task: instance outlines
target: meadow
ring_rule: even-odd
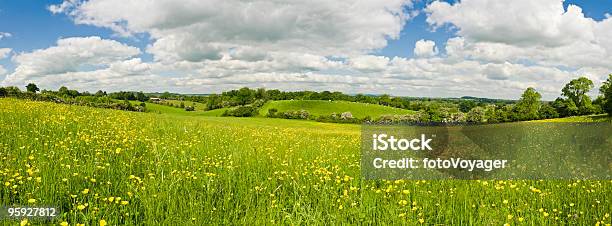
[[[199,109],[198,110],[197,106],[195,111],[187,111],[183,108],[174,107],[161,104],[146,102],[146,106],[147,112],[151,113],[164,114],[168,114],[180,116],[211,116],[220,117],[225,111],[230,108],[225,108],[217,109],[206,111]],[[131,101],[132,105],[137,105],[142,102],[136,101]],[[173,101],[172,99],[168,101]],[[201,105],[201,103],[197,103]]]
[[[320,123],[311,121],[258,118],[207,117],[195,114],[149,113],[129,112],[4,98],[0,100],[0,205],[58,206],[62,214],[50,222],[18,220],[3,220],[2,224],[35,224],[39,223],[101,225],[195,225],[218,224],[367,224],[446,225],[468,224],[483,225],[542,225],[547,224],[610,225],[612,181],[550,180],[475,180],[471,181],[457,180],[364,180],[360,174],[360,125]]]
[[[260,108],[259,114],[263,116],[267,115],[269,109],[275,108],[280,112],[306,110],[311,114],[316,116],[325,115],[330,115],[333,113],[340,114],[344,112],[351,112],[354,118],[362,118],[369,116],[372,118],[377,118],[383,115],[405,115],[414,113],[414,111],[404,109],[396,108],[374,104],[361,103],[344,101],[307,100],[281,100],[279,101],[269,101]]]
[[[612,117],[609,116],[605,114],[601,114],[599,115],[595,115],[579,116],[575,116],[563,118],[546,119],[542,120],[537,120],[535,121],[542,122],[612,122]]]
[[[172,104],[176,106],[179,106],[181,103],[185,105],[186,106],[192,106],[194,107],[196,111],[205,111],[206,109],[206,104],[197,102],[190,101],[172,100],[164,100],[164,102],[167,102]]]

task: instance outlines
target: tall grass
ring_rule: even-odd
[[[259,118],[219,118],[138,113],[7,99],[0,99],[0,205],[60,206],[62,214],[49,223],[60,223],[96,225],[102,220],[110,224],[149,225],[260,224],[436,224],[485,224],[489,225],[516,224],[536,225],[549,224],[576,224],[593,225],[599,221],[610,224],[612,181],[367,181],[360,178],[359,126]],[[2,223],[18,223],[19,219]],[[44,222],[29,220],[34,224]]]

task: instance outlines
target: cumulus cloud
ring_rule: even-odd
[[[6,38],[10,37],[13,35],[10,33],[4,32],[0,32],[0,40]]]
[[[113,40],[102,39],[99,37],[75,37],[69,38],[59,39],[55,46],[26,53],[21,53],[13,56],[12,60],[17,64],[14,73],[8,75],[3,82],[5,84],[21,83],[35,78],[58,74],[88,70],[94,70],[102,67],[106,67],[110,64],[119,61],[127,59],[140,54],[140,49],[126,45]]]
[[[415,56],[420,57],[429,57],[434,56],[438,54],[438,50],[434,41],[421,39],[416,42],[415,45],[413,52]]]
[[[3,83],[17,84],[34,80],[43,87],[53,88],[62,85],[92,91],[91,89],[160,91],[165,90],[194,93],[211,93],[244,86],[275,88],[286,90],[336,90],[351,93],[386,93],[415,96],[461,96],[466,95],[505,98],[517,98],[526,87],[536,87],[547,100],[558,96],[562,85],[577,75],[585,75],[598,82],[611,70],[612,18],[595,21],[586,17],[578,6],[563,7],[561,0],[523,1],[465,0],[452,4],[436,1],[428,4],[424,11],[428,24],[435,28],[448,27],[456,36],[443,43],[422,39],[415,43],[414,58],[377,56],[371,54],[386,46],[389,39],[397,39],[406,21],[419,14],[418,10],[406,10],[412,5],[410,0],[353,1],[349,0],[327,1],[268,1],[212,0],[208,1],[182,0],[140,1],[100,0],[79,1],[75,0],[48,7],[49,12],[66,14],[77,23],[109,28],[122,37],[146,33],[151,40],[145,51],[153,56],[153,62],[142,62],[139,49],[114,41],[94,37],[62,39],[53,47],[13,55],[16,68]]]
[[[590,40],[594,38],[592,31],[593,19],[585,18],[580,7],[571,4],[565,11],[561,0],[544,0],[536,1],[526,0],[506,1],[484,0],[465,0],[452,5],[446,2],[438,1],[431,3],[426,10],[429,15],[426,22],[437,27],[447,24],[454,25],[458,30],[459,35],[475,41],[495,42],[529,46],[535,45],[552,46],[558,46],[586,39]]]
[[[12,50],[11,48],[0,48],[0,60],[5,58],[8,57],[9,53],[10,54]]]
[[[68,0],[61,3],[62,4],[53,5],[49,5],[47,8],[48,10],[54,14],[58,14],[66,12],[73,7],[77,3],[73,1]]]
[[[449,57],[464,58],[500,62],[506,61],[517,62],[529,61],[537,64],[578,68],[586,66],[599,67],[609,67],[612,56],[612,18],[607,18],[599,22],[586,17],[579,6],[571,5],[564,9],[562,0],[552,0],[532,1],[528,0],[506,1],[480,0],[465,0],[454,4],[438,1],[429,4],[425,10],[428,14],[427,22],[434,27],[449,25],[455,28],[459,37],[448,40],[446,49]]]
[[[193,0],[176,1],[172,0],[154,1],[91,0],[84,2],[75,2],[67,1],[49,8],[53,13],[63,12],[73,17],[75,23],[92,25],[109,28],[122,35],[130,35],[136,33],[149,33],[154,40],[148,51],[154,54],[157,60],[178,60],[197,61],[220,59],[221,51],[233,48],[254,47],[262,50],[298,52],[322,55],[345,55],[353,53],[361,53],[385,47],[389,38],[398,38],[405,21],[409,16],[403,8],[411,2],[407,0],[355,1],[350,0],[328,1],[321,0],[284,2],[280,1],[256,1],[222,0],[201,1]]]
[[[378,72],[386,70],[389,65],[389,58],[382,56],[363,55],[365,56],[361,56],[355,57],[350,59],[350,66],[355,69],[365,71],[378,71]]]

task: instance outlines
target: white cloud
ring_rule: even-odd
[[[56,45],[45,49],[41,49],[31,52],[14,55],[12,59],[17,65],[14,72],[6,77],[3,83],[8,84],[22,83],[27,80],[57,74],[90,70],[94,70],[102,67],[106,67],[112,63],[130,58],[139,54],[139,49],[111,40],[102,39],[99,37],[75,37],[69,38],[59,39]]]
[[[66,12],[72,8],[76,2],[68,0],[61,3],[62,4],[53,5],[49,5],[47,8],[48,10],[54,14],[58,14]]]
[[[6,38],[12,37],[12,34],[10,33],[4,32],[0,32],[0,40]]]
[[[609,68],[612,57],[612,19],[608,18],[602,21],[598,21],[585,17],[581,8],[575,5],[570,5],[564,10],[562,0],[550,0],[532,1],[528,0],[506,1],[480,0],[465,0],[452,5],[445,2],[436,1],[427,6],[426,11],[428,15],[427,22],[436,28],[448,24],[457,29],[458,37],[448,40],[446,48],[448,56],[458,59],[465,58],[498,62],[528,62],[543,65],[577,68],[588,66]]]
[[[151,40],[145,51],[153,55],[154,62],[142,62],[139,49],[113,41],[95,37],[62,39],[56,46],[12,56],[17,68],[3,82],[14,84],[34,80],[42,87],[56,88],[62,85],[83,90],[118,90],[171,91],[193,93],[218,92],[243,86],[275,88],[286,90],[336,90],[351,93],[386,93],[415,96],[461,96],[465,95],[507,98],[517,98],[526,87],[535,87],[547,100],[558,96],[562,85],[578,75],[586,75],[598,82],[611,71],[612,19],[597,21],[585,17],[578,6],[571,6],[565,11],[560,0],[526,1],[500,1],[466,0],[453,4],[433,1],[426,9],[427,22],[434,27],[452,25],[457,36],[448,40],[442,52],[437,49],[444,44],[422,39],[415,43],[414,58],[376,56],[371,54],[387,45],[387,39],[397,39],[406,20],[419,14],[418,10],[407,11],[404,6],[411,7],[408,0],[355,1],[349,0],[327,1],[264,1],[215,0],[147,1],[91,0],[86,2],[68,1],[47,8],[53,13],[66,13],[77,23],[109,28],[121,35],[150,34]]]
[[[438,54],[438,50],[434,41],[421,39],[416,42],[415,45],[413,52],[415,56],[420,57],[430,57],[434,56]]]
[[[12,49],[10,48],[0,48],[0,60],[5,58],[9,56],[8,55],[12,52]]]
[[[1,64],[0,66],[0,76],[6,74],[7,72],[7,71]]]
[[[489,42],[495,42],[527,46],[539,45],[546,46],[559,46],[581,40],[593,39],[592,27],[595,23],[592,19],[584,17],[581,8],[571,4],[565,12],[563,7],[562,0],[541,0],[537,1],[525,0],[506,1],[484,0],[465,0],[452,5],[446,2],[436,1],[427,6],[426,11],[428,13],[427,22],[434,26],[441,26],[445,24],[453,24],[458,30],[458,34],[470,40]]]
[[[383,56],[363,55],[365,56],[360,56],[351,58],[350,61],[349,65],[353,68],[358,70],[367,71],[382,71],[386,70],[389,65],[389,58]]]
[[[86,24],[109,28],[120,34],[125,35],[144,32],[149,33],[154,40],[148,51],[154,54],[157,60],[186,60],[195,62],[210,59],[219,59],[221,52],[232,48],[253,47],[263,51],[281,51],[298,52],[322,55],[343,55],[366,52],[384,47],[387,43],[387,38],[398,38],[403,25],[408,16],[403,7],[409,4],[409,0],[355,1],[350,0],[328,1],[323,0],[286,2],[280,1],[260,1],[214,0],[206,1],[190,0],[176,1],[172,0],[154,1],[92,0],[86,2],[72,3],[67,2],[49,8],[54,12],[64,12],[72,16],[76,24]]]

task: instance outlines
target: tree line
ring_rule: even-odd
[[[146,101],[153,97],[169,100],[169,99],[191,101],[205,104],[207,110],[226,108],[230,109],[223,115],[229,116],[246,117],[258,114],[258,110],[266,101],[283,100],[315,100],[346,101],[381,105],[417,111],[417,113],[409,116],[386,116],[378,120],[404,120],[426,122],[487,122],[491,123],[520,121],[605,113],[612,114],[612,73],[599,89],[599,94],[593,101],[588,94],[594,87],[593,82],[584,76],[572,80],[562,88],[560,97],[551,102],[541,101],[541,94],[533,88],[527,88],[518,101],[468,97],[458,98],[421,98],[401,97],[386,95],[367,95],[361,94],[351,95],[338,92],[324,91],[320,92],[312,91],[282,91],[274,89],[268,90],[263,88],[253,89],[245,87],[237,90],[226,91],[219,94],[203,95],[190,95],[172,94],[168,92],[160,94],[148,94],[141,92],[122,91],[110,93],[100,90],[95,93],[81,92],[62,87],[56,91],[46,90],[41,91],[35,84],[31,83],[26,86],[26,92],[22,92],[16,87],[0,87],[0,96],[20,96],[32,99],[49,99],[56,102],[69,102],[74,104],[98,106],[128,110],[144,111]],[[298,118],[304,116],[305,112],[275,112],[269,117],[277,117]],[[139,101],[144,103],[135,107],[128,101]],[[348,117],[337,117],[330,115],[331,119],[345,119]]]
[[[599,94],[594,102],[588,94],[594,87],[593,82],[584,76],[572,80],[562,88],[560,97],[553,101],[541,101],[542,96],[538,91],[530,87],[525,90],[517,101],[469,97],[459,99],[447,98],[425,98],[393,97],[387,94],[378,96],[358,94],[354,95],[349,95],[338,92],[322,91],[324,92],[305,91],[289,92],[273,90],[243,88],[206,96],[188,97],[192,101],[205,103],[208,110],[234,107],[227,111],[225,115],[230,116],[247,117],[258,113],[257,108],[267,101],[272,100],[323,100],[346,101],[375,104],[417,111],[418,113],[406,120],[406,116],[395,116],[404,120],[431,122],[488,122],[492,123],[521,121],[607,113],[612,114],[612,73],[599,89]],[[306,115],[293,112],[277,112],[268,115],[272,117],[296,118],[296,115]]]
[[[12,86],[8,87],[0,87],[0,97],[11,97],[21,99],[25,99],[37,101],[44,101],[67,104],[93,107],[114,109],[118,110],[137,111],[142,112],[146,111],[146,104],[143,102],[150,98],[141,92],[119,92],[108,94],[103,91],[99,91],[94,94],[87,92],[81,92],[69,89],[63,86],[56,91],[48,90],[40,90],[37,85],[33,83],[29,83],[26,87],[25,93],[17,87]],[[132,104],[129,100],[139,100],[143,103],[137,104]]]

